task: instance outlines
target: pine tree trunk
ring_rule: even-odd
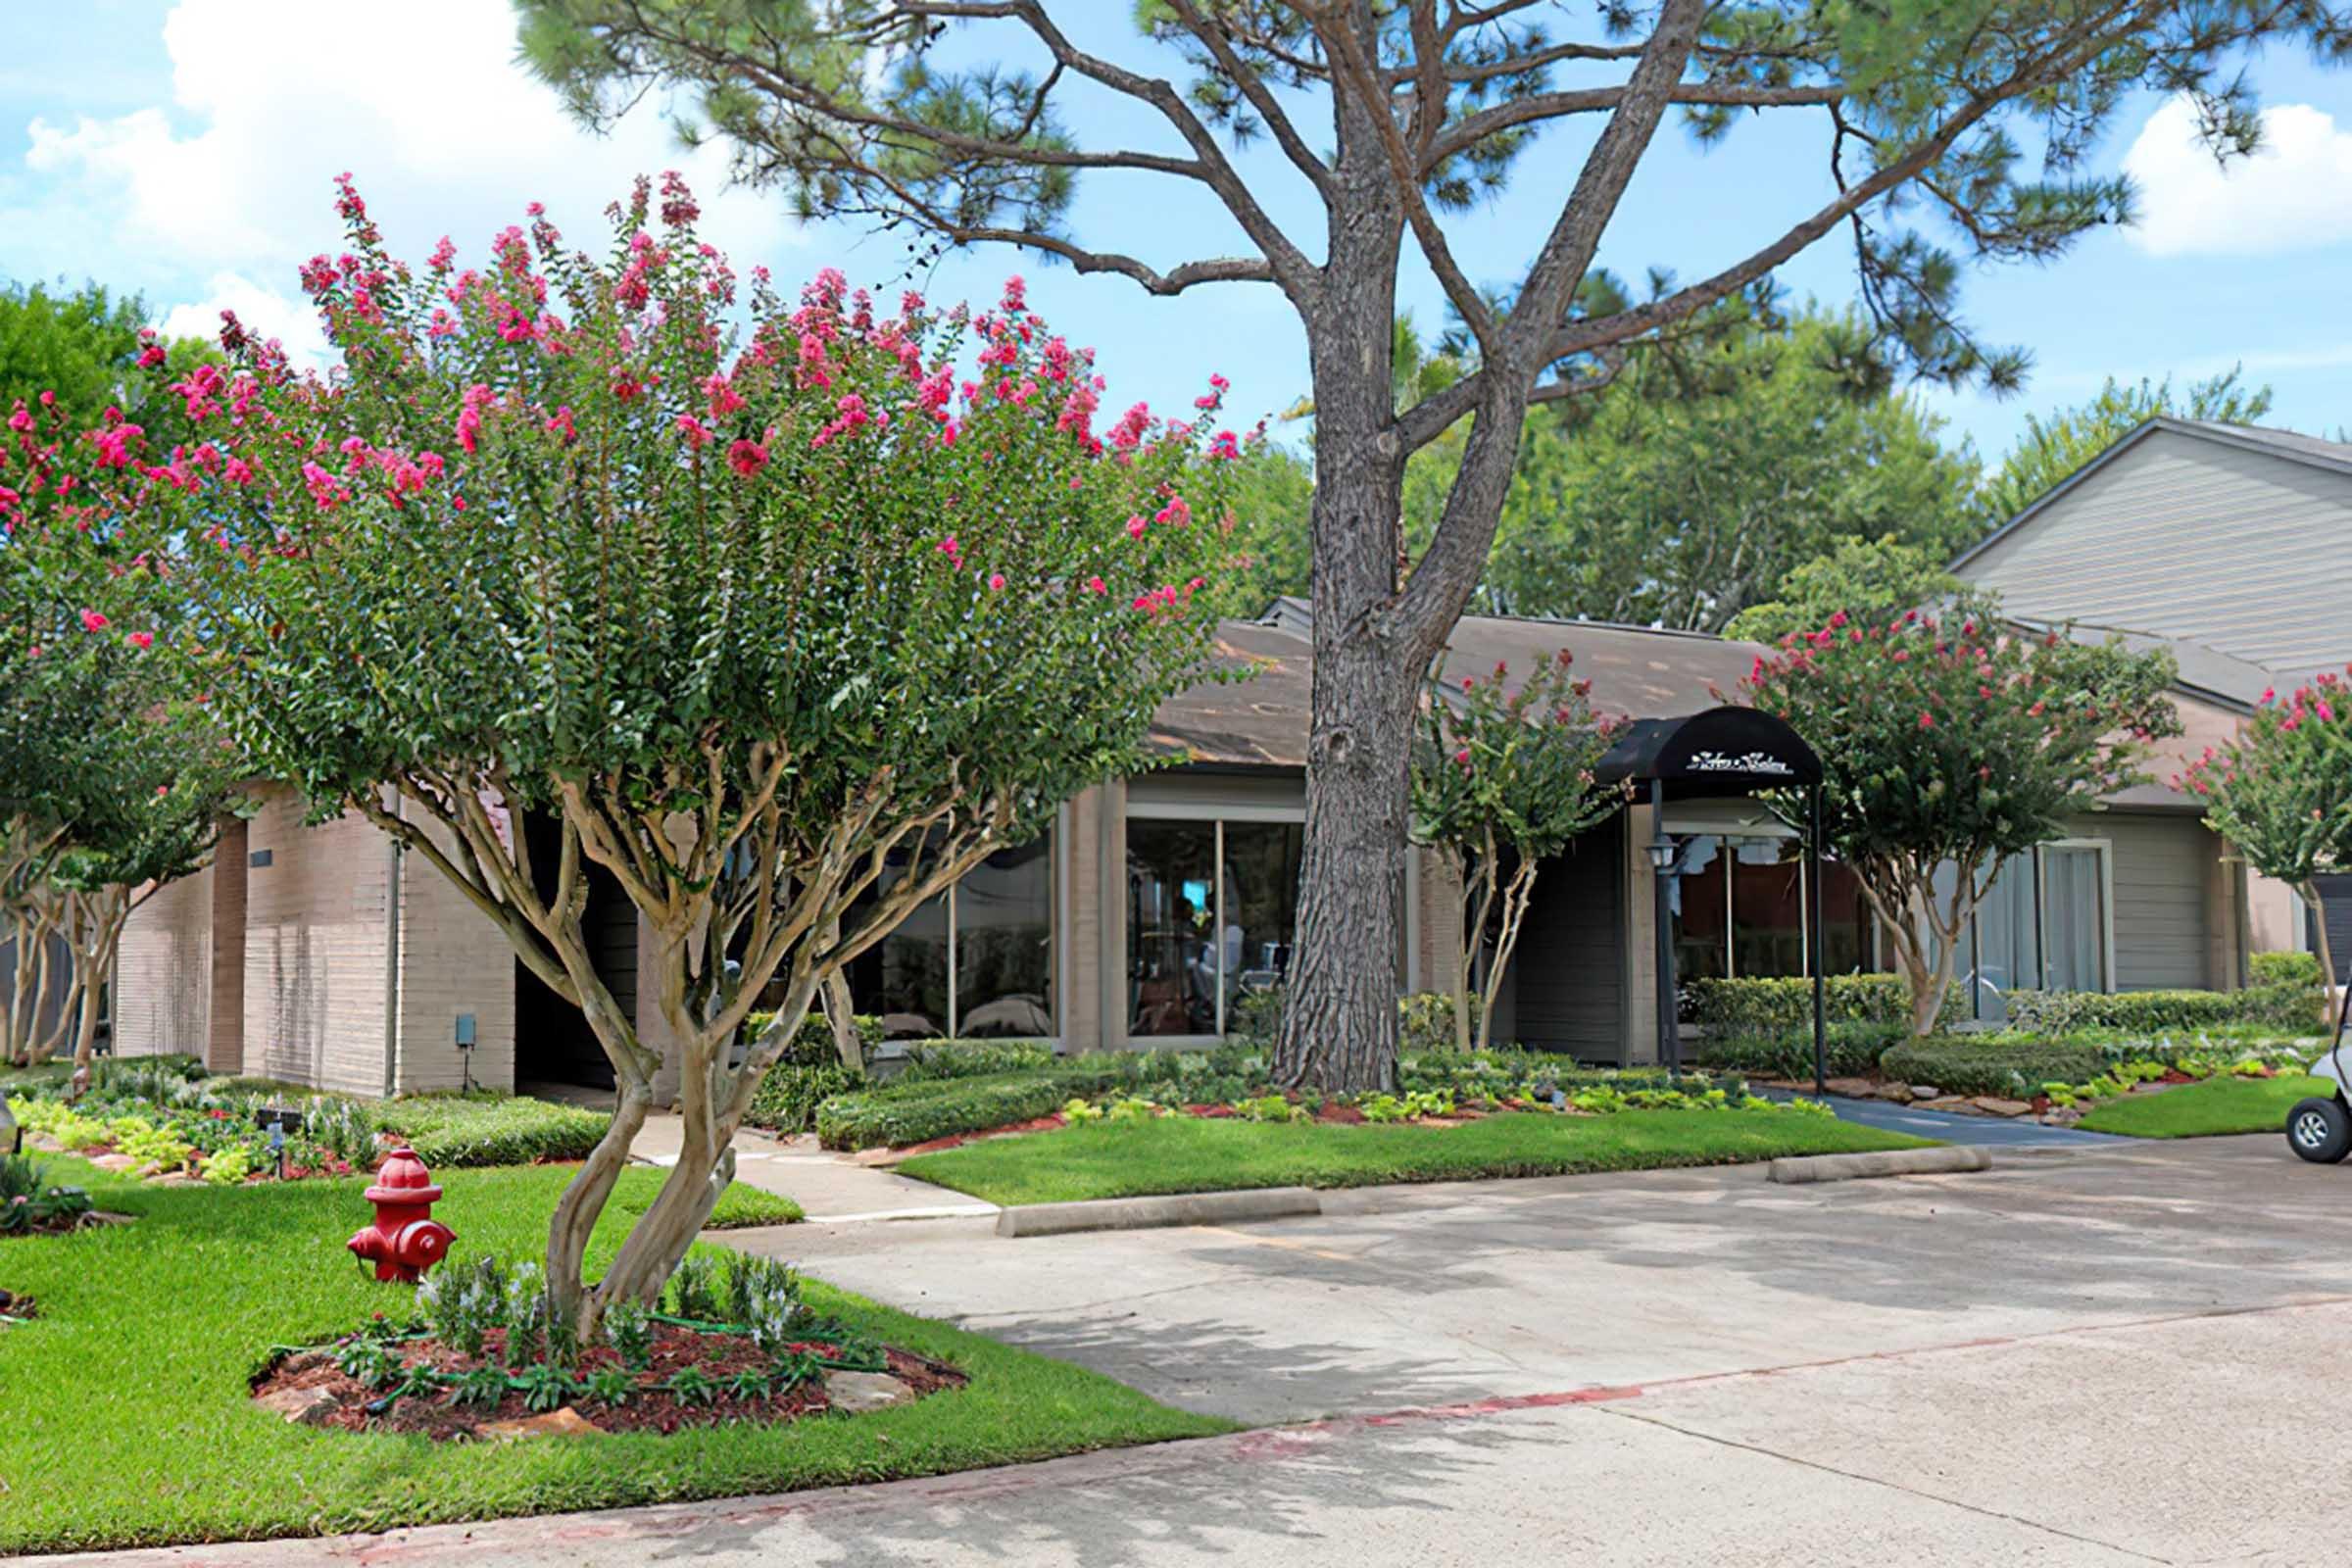
[[[1305,819],[1295,959],[1289,981],[1276,1058],[1276,1075],[1286,1084],[1344,1095],[1393,1089],[1396,1052],[1400,893],[1408,808],[1409,747],[1418,671],[1399,678],[1394,652],[1374,635],[1364,611],[1393,582],[1398,493],[1379,464],[1336,463],[1316,494],[1316,605]]]

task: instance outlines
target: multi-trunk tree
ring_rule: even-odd
[[[2318,877],[2352,867],[2352,687],[2343,676],[2330,671],[2296,689],[2283,703],[2269,690],[2236,736],[2219,748],[2208,748],[2180,782],[2206,801],[2206,822],[2236,849],[2255,871],[2292,887],[2315,909],[2320,960],[2329,1002],[2327,1022],[2335,1027],[2342,1005]]]
[[[1598,784],[1594,770],[1622,722],[1593,712],[1588,681],[1573,676],[1570,652],[1564,648],[1514,682],[1507,663],[1498,663],[1489,677],[1434,678],[1412,759],[1411,836],[1441,855],[1461,900],[1461,941],[1451,986],[1456,1049],[1489,1048],[1495,1005],[1544,858],[1560,854],[1577,836],[1614,813],[1626,800],[1626,789]],[[1473,970],[1480,972],[1475,1032],[1471,1021]]]
[[[1094,366],[1028,310],[1017,279],[979,314],[853,292],[829,270],[793,298],[754,271],[748,286],[695,231],[695,201],[674,175],[613,207],[613,237],[593,256],[569,248],[542,215],[498,235],[480,267],[462,267],[446,241],[417,269],[389,257],[359,194],[343,182],[348,251],[302,270],[339,362],[331,375],[300,374],[229,320],[226,372],[197,371],[183,391],[200,442],[169,455],[121,441],[63,505],[108,519],[138,619],[266,775],[298,788],[317,818],[357,811],[455,884],[551,991],[582,1008],[619,1086],[611,1129],[564,1192],[550,1225],[550,1285],[586,1333],[612,1300],[653,1300],[733,1174],[732,1135],[825,981],[991,852],[1036,834],[1078,788],[1149,765],[1148,727],[1159,701],[1209,672],[1211,620],[1193,607],[1227,549],[1224,487],[1241,446],[1215,423],[1216,391],[1187,422],[1110,412]],[[683,1126],[680,1158],[600,1280],[583,1277],[585,1245],[652,1105],[666,1051]],[[594,865],[634,905],[652,1032],[607,987],[582,923]],[[754,1009],[773,1012],[765,1031],[742,1038]]]
[[[2323,3],[2019,0],[1859,7],[1674,0],[1590,7],[1558,0],[1145,0],[1131,12],[1142,38],[1102,42],[1100,0],[838,0],[824,5],[700,0],[521,0],[522,54],[590,120],[666,92],[698,133],[733,143],[746,176],[782,183],[801,207],[956,244],[1006,243],[1167,296],[1217,283],[1277,287],[1298,311],[1310,352],[1318,479],[1313,507],[1314,687],[1297,954],[1276,1056],[1289,1081],[1367,1090],[1394,1076],[1396,927],[1412,724],[1421,679],[1485,567],[1528,408],[1603,386],[1640,351],[1829,235],[1852,242],[1864,300],[1887,344],[1924,375],[2016,384],[2023,356],[1982,351],[1955,322],[1956,257],[1919,224],[1934,223],[1975,256],[2048,258],[2090,227],[2128,216],[2128,186],[2081,166],[2120,111],[2151,91],[2195,94],[2216,148],[2245,150],[2258,125],[2229,59],[2242,45],[2283,34],[2340,48],[2345,21]],[[1673,116],[1705,140],[1759,115],[1810,117],[1821,129],[1822,175],[1728,264],[1631,297],[1589,287],[1597,254],[1647,149]],[[1461,318],[1476,368],[1399,409],[1392,369],[1399,274],[1408,255]],[[1515,184],[1551,216],[1534,253],[1512,261],[1458,245],[1447,223]],[[1399,496],[1409,457],[1468,419],[1470,428],[1425,550],[1405,560]],[[1239,237],[1230,253],[1164,258],[1181,226],[1158,221],[1157,182],[1175,182],[1219,202]],[[1073,233],[1066,215],[1079,176],[1127,181],[1135,239]],[[1101,130],[1141,117],[1159,131],[1130,146]],[[1074,98],[1124,98],[1126,114],[1078,116]],[[1250,140],[1273,149],[1256,163],[1234,151]]]
[[[1967,922],[2008,858],[2063,834],[2068,817],[2100,808],[2102,799],[2134,780],[2146,742],[2179,732],[2180,720],[2166,694],[2175,670],[2167,653],[2133,654],[2117,643],[2090,645],[2054,632],[2032,636],[2003,625],[1991,601],[1980,600],[1937,614],[1907,612],[1889,620],[1857,621],[1839,612],[1811,633],[1793,633],[1755,662],[1740,695],[1809,738],[1822,758],[1823,849],[1852,870],[1874,916],[1888,935],[1911,994],[1913,1033],[1930,1034],[1940,1012]]]

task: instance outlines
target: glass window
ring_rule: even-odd
[[[1049,835],[991,856],[954,887],[919,906],[894,931],[848,965],[845,971],[855,1010],[880,1018],[886,1039],[935,1039],[954,1035],[1051,1038],[1055,1034],[1054,1005],[1053,842]],[[873,898],[904,875],[901,863],[885,868],[874,894],[860,900],[844,923],[853,928],[866,915]]]
[[[1127,824],[1129,1032],[1133,1037],[1216,1033],[1220,942],[1214,929],[1216,899],[1216,823],[1132,819]]]
[[[1806,974],[1802,903],[1802,850],[1794,840],[1749,838],[1731,840],[1732,913],[1732,972],[1742,977],[1787,977]]]
[[[1975,1016],[1989,1022],[2007,1022],[2005,992],[2039,986],[2041,972],[2034,902],[2034,855],[2016,855],[2003,864],[1975,911],[1977,963],[1970,981],[1976,997]]]
[[[949,899],[944,893],[921,904],[889,935],[851,962],[846,971],[855,1010],[879,1017],[886,1039],[937,1038],[950,1033],[949,989]],[[845,923],[852,928],[863,915],[866,902],[860,901]],[[900,872],[887,868],[879,882],[883,890],[896,881]]]
[[[1677,984],[1693,979],[1722,977],[1727,974],[1729,910],[1729,890],[1722,853],[1724,841],[1712,835],[1694,835],[1682,840],[1685,846],[1670,892]]]
[[[956,1009],[956,1032],[962,1037],[1051,1038],[1055,1032],[1053,1004],[1053,857],[1050,839],[994,854],[957,883],[953,894]]]
[[[1823,861],[1821,868],[1822,944],[1825,974],[1862,973],[1871,968],[1870,914],[1858,878],[1850,869],[1836,861]]]
[[[1295,927],[1303,833],[1300,823],[1223,823],[1223,931],[1218,969],[1227,979],[1226,1015],[1229,1020],[1236,998],[1272,988],[1288,973]]]
[[[2105,922],[2102,850],[2096,846],[2044,847],[2041,852],[2043,891],[2043,930],[2048,957],[2046,985],[2052,989],[2091,991],[2105,990],[2111,981],[2105,970]]]

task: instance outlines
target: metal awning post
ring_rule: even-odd
[[[1653,822],[1651,856],[1654,877],[1656,956],[1656,1002],[1659,1058],[1672,1072],[1680,1072],[1681,1064],[1676,971],[1672,927],[1672,885],[1677,858],[1663,819],[1663,783],[1654,777],[1648,784]]]
[[[1822,884],[1822,848],[1823,832],[1822,784],[1816,783],[1808,791],[1810,824],[1806,852],[1806,896],[1808,904],[1808,961],[1812,977],[1813,1040],[1817,1094],[1826,1095],[1825,954]]]

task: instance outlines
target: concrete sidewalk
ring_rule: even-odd
[[[850,1224],[883,1220],[994,1218],[999,1206],[819,1149],[812,1135],[779,1140],[746,1127],[736,1135],[737,1181],[791,1198],[801,1204],[810,1224]],[[631,1148],[632,1158],[658,1166],[674,1165],[681,1146],[682,1120],[674,1114],[651,1116]]]
[[[1317,1568],[1423,1568],[1536,1561],[1652,1568],[1734,1562],[1745,1568],[1981,1568],[1988,1564],[2082,1568],[2167,1563],[2325,1563],[2352,1526],[2352,1503],[2313,1466],[2347,1435],[2343,1359],[2311,1353],[2352,1332],[2352,1305],[2338,1302],[1849,1357],[1826,1364],[1423,1408],[905,1483],[341,1537],[22,1560],[29,1568],[278,1568],[333,1563],[381,1568],[625,1568],[673,1560],[717,1568],[792,1563],[821,1567],[1223,1568],[1263,1563]]]

